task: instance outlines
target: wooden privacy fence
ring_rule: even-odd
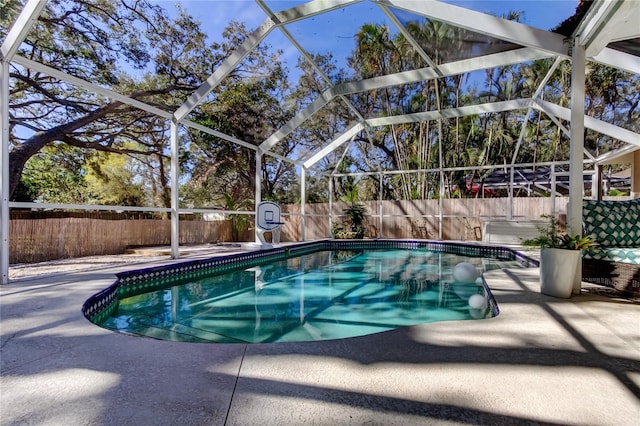
[[[129,247],[140,246],[170,245],[171,221],[164,219],[106,220],[102,219],[69,217],[71,218],[20,219],[10,219],[10,263],[31,263],[55,259],[107,254],[121,254]],[[366,220],[367,229],[366,237],[439,239],[438,200],[410,200],[406,201],[375,201],[365,202],[368,212]],[[489,199],[443,199],[442,238],[446,240],[481,240],[483,221],[508,217],[509,198],[493,198]],[[180,245],[232,241],[231,221],[182,220],[180,224]],[[329,203],[305,205],[305,241],[331,237]],[[519,219],[536,220],[552,211],[550,198],[513,198],[513,217]],[[300,214],[301,205],[282,205],[283,224],[281,241],[302,241],[302,218]],[[332,203],[331,210],[333,224],[340,223],[342,211],[348,204],[344,203]],[[557,197],[556,202],[556,213],[566,213],[567,198]],[[242,241],[253,241],[252,229],[247,229],[242,236]]]
[[[11,220],[9,237],[10,255],[10,263],[31,263],[64,258],[73,258],[93,255],[122,254],[126,248],[138,246],[170,245],[171,225],[170,220],[106,220],[86,218],[56,218],[27,220],[21,219]],[[219,241],[231,241],[231,224],[227,221],[181,221],[180,226],[180,244],[202,244]]]
[[[439,200],[403,200],[401,201],[370,201],[362,203],[367,207],[367,237],[390,238],[412,238],[439,239]],[[442,239],[449,240],[478,241],[482,239],[482,229],[485,221],[499,218],[506,219],[509,215],[509,198],[488,198],[484,199],[443,199]],[[305,206],[306,240],[330,237],[331,233],[329,222],[329,204],[313,204]],[[552,213],[552,198],[513,198],[513,219],[538,220],[543,216]],[[349,205],[346,203],[333,203],[331,209],[333,224],[340,223],[343,209]],[[555,214],[566,214],[567,197],[555,197]],[[290,232],[289,237],[293,240],[298,240],[300,227],[284,228]],[[298,209],[291,209],[286,211],[299,214],[299,206],[294,206]]]

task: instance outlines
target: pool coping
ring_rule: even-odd
[[[180,343],[128,336],[99,328],[87,321],[79,309],[85,299],[113,282],[115,274],[131,269],[131,265],[48,276],[0,287],[1,364],[0,409],[2,424],[74,424],[233,425],[250,424],[273,425],[322,424],[348,425],[371,424],[422,425],[517,424],[632,425],[640,415],[640,331],[637,326],[640,306],[617,298],[590,293],[586,283],[581,294],[570,299],[558,299],[540,294],[538,268],[492,271],[484,275],[502,310],[498,317],[480,321],[459,321],[425,324],[357,338],[317,342],[269,344],[218,344]]]

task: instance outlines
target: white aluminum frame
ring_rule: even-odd
[[[428,67],[386,76],[334,85],[313,62],[311,57],[286,28],[287,24],[358,3],[366,0],[317,0],[274,14],[262,0],[255,1],[266,14],[264,22],[209,77],[175,112],[170,113],[91,83],[65,74],[43,64],[15,55],[20,45],[46,4],[46,0],[28,0],[0,48],[0,77],[1,103],[0,107],[2,183],[0,189],[0,270],[3,284],[8,282],[8,228],[10,207],[22,207],[23,203],[9,203],[8,198],[9,117],[8,107],[9,68],[12,63],[43,72],[51,76],[151,113],[171,121],[171,176],[172,256],[178,258],[179,213],[189,211],[178,207],[178,170],[177,155],[180,144],[178,128],[182,125],[205,132],[227,141],[255,151],[257,166],[261,165],[263,155],[270,155],[300,167],[301,183],[304,187],[308,169],[346,142],[352,143],[357,134],[372,127],[436,119],[440,127],[442,119],[500,111],[523,110],[526,115],[533,109],[546,113],[571,138],[571,196],[574,201],[570,216],[572,231],[577,230],[578,211],[576,206],[582,195],[582,165],[586,162],[601,162],[640,146],[639,134],[584,115],[584,69],[586,60],[592,60],[640,75],[640,60],[635,56],[609,48],[608,44],[619,40],[640,37],[640,26],[636,25],[640,16],[640,2],[629,0],[614,1],[596,0],[569,42],[561,35],[434,0],[372,0],[414,46]],[[288,40],[324,79],[329,88],[312,103],[256,147],[246,142],[190,121],[188,115],[254,49],[277,27]],[[572,60],[572,107],[564,108],[541,99],[540,94],[551,73],[550,71],[532,98],[432,111],[401,116],[377,118],[362,117],[345,95],[391,86],[412,83],[503,65],[519,63],[556,56],[555,68],[561,60]],[[520,49],[444,64],[436,65],[411,37],[393,12],[396,8],[520,45]],[[343,134],[314,152],[303,153],[300,159],[285,158],[269,151],[289,134],[336,98],[344,102],[353,113],[356,120]],[[614,153],[608,153],[597,159],[585,158],[581,133],[588,128],[629,144]],[[440,143],[438,168],[432,171],[440,173],[442,193],[445,171],[452,170],[443,164],[442,147]],[[168,209],[85,206],[92,209],[162,211]],[[261,167],[256,168],[256,205],[261,199]],[[303,225],[305,188],[301,188]],[[572,125],[567,129],[560,120],[570,121]],[[511,171],[515,165],[517,151],[513,155]],[[42,205],[26,203],[34,209]],[[521,131],[518,147],[524,137]]]

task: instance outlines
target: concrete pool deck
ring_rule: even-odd
[[[500,316],[485,320],[426,324],[358,338],[322,342],[267,344],[196,344],[167,342],[109,332],[88,322],[80,312],[83,301],[115,281],[114,273],[141,267],[128,264],[66,273],[46,274],[0,287],[1,380],[0,389],[0,424],[71,425],[307,425],[378,424],[382,425],[467,424],[640,425],[640,303],[587,291],[566,301],[539,294],[538,268],[493,271],[485,275],[500,308]],[[158,259],[144,266],[169,262]]]

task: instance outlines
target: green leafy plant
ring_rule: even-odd
[[[362,227],[364,222],[367,211],[366,206],[359,203],[355,203],[350,206],[344,209],[343,210],[343,214],[346,216],[347,224],[351,226],[352,229],[358,227]]]
[[[561,243],[561,248],[573,250],[584,250],[595,246],[596,244],[592,237],[586,236],[576,235],[572,236],[565,234],[560,237]]]
[[[613,189],[610,189],[607,195],[612,196],[628,196],[629,194],[628,192],[622,191],[615,188],[611,188]]]
[[[364,225],[365,217],[367,210],[363,204],[358,203],[354,203],[343,210],[344,219],[342,224],[335,225],[332,230],[333,238],[345,239],[356,238],[360,239],[364,237],[366,229]]]
[[[228,217],[232,224],[232,241],[240,241],[241,234],[246,230],[251,228],[251,216],[240,214],[233,213],[235,214],[229,214]],[[253,200],[246,199],[236,202],[230,193],[224,193],[225,203],[225,209],[227,210],[234,211],[245,210],[252,205]]]
[[[553,216],[549,215],[541,216],[549,220],[548,226],[538,226],[539,236],[535,238],[522,241],[523,246],[547,248],[557,248],[573,250],[584,250],[597,245],[591,236],[571,235],[565,232],[560,222]]]
[[[365,205],[358,202],[358,193],[356,187],[350,190],[347,190],[345,195],[341,197],[341,201],[350,202],[349,206],[343,209],[343,217],[342,224],[336,224],[332,229],[332,234],[334,238],[341,239],[350,239],[355,238],[359,239],[363,238],[366,230],[364,225],[367,209]]]

